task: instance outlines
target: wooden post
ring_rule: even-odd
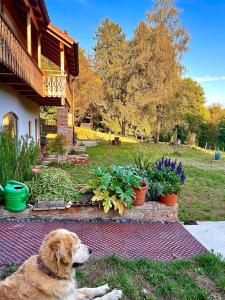
[[[41,70],[41,35],[39,31],[38,36],[38,66]]]
[[[31,20],[30,9],[28,9],[27,12],[27,49],[30,55],[32,55],[32,48],[31,33]]]
[[[64,44],[62,43],[60,43],[60,58],[61,72],[63,75],[65,72],[65,57]]]

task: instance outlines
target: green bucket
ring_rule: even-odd
[[[26,201],[29,197],[29,188],[24,184],[20,182],[9,180],[6,184],[4,188],[0,185],[0,191],[2,192],[5,202],[5,208],[10,211],[14,211],[17,212],[22,211],[26,209]]]

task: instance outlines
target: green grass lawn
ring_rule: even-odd
[[[166,263],[158,262],[153,262],[145,259],[131,260],[126,260],[113,256],[106,257],[98,260],[92,260],[79,269],[76,269],[76,278],[80,286],[93,287],[107,283],[113,288],[122,289],[124,294],[123,300],[147,300],[160,299],[196,300],[225,299],[225,261],[222,261],[219,257],[212,254],[206,253],[198,256],[190,260],[183,260]],[[18,265],[12,264],[6,266],[0,270],[0,280],[3,279],[18,268]]]
[[[174,154],[172,146],[165,144],[156,145],[143,143],[135,144],[126,144],[124,143],[120,146],[112,146],[108,143],[104,142],[88,149],[88,153],[90,156],[90,161],[89,165],[69,165],[62,167],[70,172],[76,183],[86,183],[91,176],[91,168],[95,166],[108,166],[112,164],[119,164],[124,165],[132,163],[134,155],[138,153],[143,153],[147,154],[153,163],[161,157],[166,156],[176,158],[184,163],[187,179],[184,187],[179,197],[179,216],[181,220],[189,219],[196,220],[225,220],[225,160],[214,161],[212,152],[208,152],[202,149],[185,146],[179,146],[177,154]]]

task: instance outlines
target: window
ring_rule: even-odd
[[[30,139],[32,136],[32,121],[28,121],[28,135]]]
[[[17,137],[18,139],[18,117],[13,112],[9,112],[3,116],[3,129],[12,133],[12,135],[16,141]]]

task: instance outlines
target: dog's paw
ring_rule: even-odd
[[[110,288],[108,284],[106,284],[104,285],[99,287],[99,289],[100,293],[104,295],[105,294],[110,290]]]
[[[106,294],[110,297],[107,299],[112,300],[116,300],[121,299],[122,295],[123,297],[123,292],[121,290],[116,289],[112,290],[109,294]]]

